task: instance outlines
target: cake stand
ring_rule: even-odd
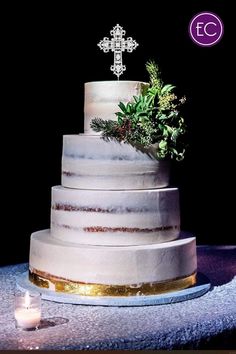
[[[108,306],[137,306],[160,305],[179,302],[189,300],[203,295],[211,289],[211,285],[208,278],[201,273],[197,273],[197,281],[195,285],[185,289],[156,295],[134,296],[95,296],[97,297],[89,296],[82,296],[74,294],[66,294],[61,292],[55,292],[45,288],[40,288],[29,281],[28,272],[25,272],[16,277],[17,288],[22,291],[38,292],[41,293],[42,299],[61,303],[65,303],[83,305]]]

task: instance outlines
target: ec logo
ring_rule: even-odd
[[[190,22],[189,27],[189,34],[192,40],[197,44],[201,46],[212,46],[219,42],[223,35],[223,23],[219,16],[210,12],[203,12],[194,16]]]

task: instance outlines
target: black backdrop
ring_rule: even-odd
[[[6,59],[4,70],[7,78],[4,90],[7,109],[4,115],[5,126],[2,130],[2,138],[8,138],[2,149],[2,175],[4,179],[2,186],[2,205],[7,215],[2,220],[2,226],[7,229],[2,235],[5,241],[1,254],[1,264],[14,263],[28,260],[28,255],[30,232],[49,227],[50,217],[50,186],[60,184],[62,135],[83,132],[83,84],[88,81],[105,80],[115,80],[109,69],[113,59],[112,53],[104,54],[97,46],[98,41],[109,34],[110,29],[118,23],[125,28],[127,36],[131,36],[139,42],[139,47],[131,54],[124,54],[124,59],[127,69],[121,80],[148,80],[144,67],[145,62],[151,58],[156,59],[161,68],[165,82],[175,84],[187,97],[185,115],[189,128],[189,150],[183,163],[173,165],[172,174],[172,184],[180,187],[182,229],[192,231],[197,236],[198,244],[235,243],[233,236],[233,213],[227,201],[227,196],[233,198],[233,179],[231,170],[234,159],[234,132],[232,128],[234,99],[230,99],[229,82],[233,74],[232,45],[232,34],[227,16],[232,10],[224,5],[224,1],[191,1],[145,2],[138,4],[132,1],[84,3],[84,8],[80,7],[81,1],[40,5],[25,5],[21,2],[19,7],[12,7],[6,14],[6,49],[3,54]],[[203,10],[214,11],[224,20],[225,30],[224,37],[217,45],[207,48],[199,47],[192,42],[188,34],[188,24],[193,15]]]

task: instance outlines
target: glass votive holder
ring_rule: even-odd
[[[19,293],[15,294],[15,305],[14,310],[15,322],[16,328],[24,330],[33,330],[38,329],[41,319],[41,294],[39,293],[29,293],[28,291],[25,293]]]

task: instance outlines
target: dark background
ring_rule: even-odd
[[[5,212],[2,222],[4,245],[2,249],[0,263],[4,264],[28,261],[29,240],[31,232],[49,227],[50,219],[50,189],[52,185],[60,184],[62,135],[83,132],[83,83],[89,81],[116,79],[109,69],[113,59],[113,53],[105,54],[97,48],[97,43],[105,36],[110,36],[109,32],[118,22],[126,31],[126,36],[131,36],[139,43],[139,47],[131,54],[124,54],[123,59],[127,69],[121,80],[148,80],[145,70],[145,62],[151,58],[155,59],[160,65],[164,81],[176,85],[180,94],[186,94],[185,116],[189,129],[189,147],[185,162],[173,165],[172,174],[172,184],[180,188],[182,229],[192,231],[197,237],[198,244],[234,244],[234,233],[233,213],[227,198],[233,198],[233,189],[234,181],[232,169],[234,162],[234,147],[235,135],[232,127],[234,116],[234,97],[230,98],[231,90],[229,84],[234,71],[232,55],[232,35],[228,16],[233,10],[224,5],[224,1],[191,1],[145,2],[138,4],[132,1],[86,3],[80,8],[80,1],[75,3],[62,2],[62,6],[57,2],[45,5],[15,5],[5,14],[6,26],[4,33],[6,48],[4,52],[6,80],[3,97],[7,108],[3,118],[2,141],[6,138],[2,150],[2,206]],[[197,13],[205,10],[216,12],[224,22],[225,29],[223,38],[217,45],[207,48],[199,47],[190,40],[188,33],[188,25],[191,18]]]

